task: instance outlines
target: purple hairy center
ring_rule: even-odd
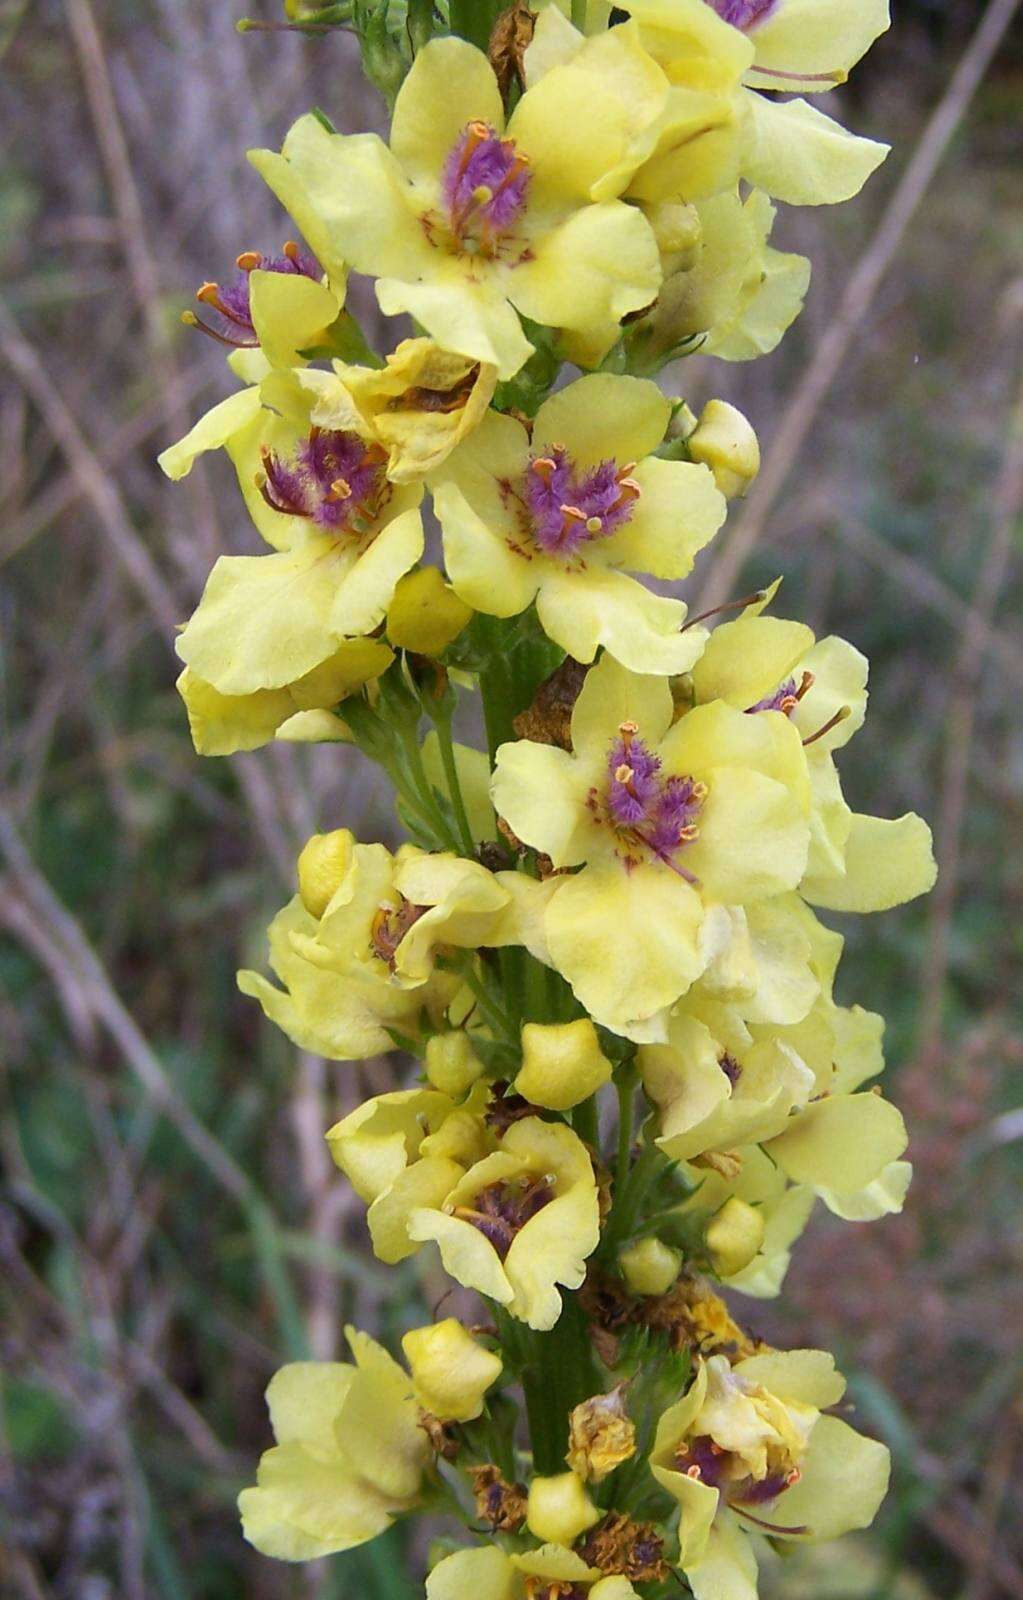
[[[616,833],[625,861],[634,862],[648,853],[690,882],[696,881],[677,857],[698,835],[697,820],[706,796],[706,787],[689,776],[663,774],[660,758],[650,751],[631,722],[620,725],[619,737],[612,742],[607,759],[607,786],[602,807],[604,817]],[[588,803],[596,815],[601,809],[596,790],[591,792]]]
[[[219,320],[219,326],[211,326],[195,319],[197,326],[222,342],[238,347],[254,347],[258,344],[251,313],[249,275],[256,270],[288,275],[299,275],[318,282],[322,276],[320,266],[311,254],[293,241],[288,241],[279,256],[268,256],[256,251],[243,252],[237,259],[238,272],[230,284],[204,283],[197,292],[196,298],[215,312]]]
[[[725,1051],[719,1059],[719,1065],[722,1071],[728,1079],[733,1088],[736,1086],[742,1074],[742,1067],[730,1052]]]
[[[473,1225],[489,1242],[503,1262],[516,1236],[526,1223],[555,1197],[548,1178],[534,1178],[493,1184],[479,1192],[471,1206],[456,1207],[453,1215]]]
[[[518,151],[512,140],[500,138],[489,124],[475,120],[468,123],[447,157],[442,179],[442,197],[451,233],[458,247],[470,253],[497,254],[502,240],[514,227],[524,209],[531,176],[527,157]]]
[[[276,511],[308,519],[324,529],[339,533],[361,534],[374,521],[389,491],[384,471],[385,455],[376,445],[368,445],[354,433],[314,428],[291,457],[286,459],[268,449],[262,452],[263,475],[258,484],[263,498]]]
[[[794,1467],[787,1471],[775,1470],[758,1481],[748,1473],[740,1457],[718,1445],[708,1436],[695,1436],[683,1441],[676,1452],[674,1463],[676,1470],[713,1488],[718,1488],[729,1503],[737,1508],[771,1502],[800,1480],[800,1470]]]
[[[798,685],[794,677],[788,677],[772,693],[746,708],[748,714],[766,711],[778,711],[790,718],[815,681],[813,673],[804,670]]]
[[[711,0],[712,7],[725,22],[741,30],[746,30],[765,20],[775,8],[777,0]]]
[[[605,460],[586,472],[579,469],[563,447],[554,445],[549,455],[533,458],[526,473],[521,497],[529,522],[529,530],[536,545],[546,554],[570,557],[591,540],[607,537],[629,520],[641,489],[630,476],[634,462],[620,468],[614,460]]]

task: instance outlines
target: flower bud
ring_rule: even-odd
[[[534,1477],[529,1488],[526,1523],[531,1533],[542,1542],[557,1544],[570,1548],[578,1537],[600,1520],[601,1513],[588,1496],[581,1480],[573,1471],[550,1477]]]
[[[746,495],[760,468],[760,451],[757,437],[750,423],[738,409],[724,400],[711,400],[704,407],[696,428],[687,438],[691,458],[710,467],[719,490],[729,499]]]
[[[463,1422],[478,1417],[482,1412],[485,1392],[501,1374],[503,1364],[499,1355],[483,1348],[454,1317],[439,1323],[410,1331],[402,1337],[402,1347],[411,1372],[416,1399],[425,1410],[441,1420]]]
[[[433,1036],[428,1042],[425,1055],[426,1076],[433,1087],[454,1099],[460,1098],[483,1073],[484,1067],[472,1048],[468,1035],[462,1029]]]
[[[299,896],[310,915],[318,919],[322,916],[349,869],[355,840],[348,829],[339,829],[329,833],[313,835],[301,851],[297,863]]]
[[[611,1063],[601,1050],[594,1025],[588,1017],[565,1024],[525,1024],[521,1032],[522,1066],[515,1081],[515,1090],[532,1104],[555,1110],[565,1110],[585,1100],[610,1079],[612,1071]]]
[[[437,568],[428,566],[408,573],[398,582],[386,617],[386,633],[391,644],[425,656],[439,656],[465,627],[473,615],[472,609],[458,597]]]
[[[719,1277],[727,1278],[739,1272],[755,1258],[763,1243],[765,1228],[764,1220],[761,1212],[733,1194],[709,1221],[704,1231],[704,1244],[712,1267]]]
[[[620,1252],[618,1259],[627,1288],[635,1295],[656,1296],[667,1293],[678,1277],[681,1265],[681,1254],[655,1237],[648,1237]]]

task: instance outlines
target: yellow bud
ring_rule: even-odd
[[[500,1355],[483,1348],[454,1317],[439,1323],[410,1331],[402,1338],[402,1347],[411,1372],[416,1399],[422,1407],[440,1420],[463,1422],[478,1417],[482,1411],[486,1391],[503,1371]]]
[[[678,1277],[681,1265],[681,1254],[654,1236],[639,1241],[621,1252],[618,1259],[627,1287],[634,1295],[655,1296],[667,1293]]]
[[[760,469],[760,451],[757,437],[751,425],[739,410],[723,400],[711,400],[704,407],[696,428],[687,438],[691,458],[710,467],[720,491],[729,499],[745,495]]]
[[[600,1520],[601,1513],[588,1496],[581,1480],[573,1471],[550,1477],[534,1477],[530,1485],[526,1519],[529,1530],[539,1541],[570,1547],[581,1534]]]
[[[763,1242],[765,1227],[763,1214],[733,1194],[710,1221],[704,1231],[704,1242],[711,1265],[719,1277],[727,1278],[739,1272],[755,1258]]]
[[[522,1066],[515,1081],[515,1090],[532,1104],[555,1110],[565,1110],[582,1102],[611,1078],[611,1063],[601,1050],[594,1025],[587,1017],[570,1023],[551,1025],[527,1023],[521,1032]]]
[[[458,597],[437,568],[427,566],[408,573],[398,581],[386,618],[386,632],[391,644],[426,656],[438,656],[456,638],[473,616],[472,608]]]
[[[462,1029],[434,1036],[427,1042],[425,1062],[427,1079],[435,1089],[454,1098],[461,1097],[482,1074],[484,1067],[472,1048],[468,1035]]]
[[[339,829],[326,834],[318,834],[311,837],[299,855],[297,866],[299,895],[307,911],[315,918],[321,917],[348,870],[355,842],[352,833],[346,829]]]

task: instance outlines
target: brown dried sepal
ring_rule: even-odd
[[[455,1460],[461,1447],[460,1442],[447,1425],[433,1414],[420,1408],[418,1419],[420,1428],[426,1433],[430,1445],[436,1456],[448,1461]]]
[[[524,1484],[508,1484],[495,1464],[485,1464],[469,1467],[469,1473],[472,1480],[477,1516],[495,1532],[518,1532],[525,1523],[528,1496]]]
[[[587,673],[588,667],[568,656],[555,671],[539,685],[531,705],[513,719],[513,726],[519,737],[557,746],[566,750],[571,749],[571,719],[573,710]]]
[[[621,1280],[594,1274],[588,1278],[579,1295],[590,1324],[591,1339],[601,1360],[611,1369],[617,1364],[619,1336],[629,1326],[643,1326],[666,1335],[670,1349],[679,1350],[689,1347],[703,1354],[724,1353],[736,1361],[765,1348],[764,1343],[747,1333],[732,1317],[724,1300],[700,1277],[683,1274],[664,1296],[636,1297],[630,1295]]]
[[[513,80],[517,80],[521,88],[525,88],[524,55],[533,37],[537,15],[524,0],[515,0],[514,4],[499,14],[494,24],[489,40],[488,55],[498,81],[502,98],[506,97]]]
[[[633,1583],[664,1582],[671,1574],[663,1553],[663,1539],[653,1524],[635,1522],[623,1513],[611,1512],[588,1535],[576,1551],[587,1564],[598,1568],[607,1575],[623,1575]]]
[[[593,1396],[575,1407],[569,1416],[569,1447],[566,1459],[569,1466],[584,1481],[601,1482],[622,1463],[636,1453],[636,1430],[626,1410],[622,1384],[607,1393]]]

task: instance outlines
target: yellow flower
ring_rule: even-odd
[[[803,624],[762,614],[776,590],[776,584],[736,620],[716,626],[691,676],[696,703],[718,699],[750,712],[787,716],[805,743],[812,796],[810,853],[801,892],[810,903],[835,910],[866,911],[887,909],[930,890],[936,877],[929,827],[913,813],[891,821],[854,814],[843,799],[833,756],[863,724],[866,711],[867,661],[852,645],[834,635],[815,642],[813,632]]]
[[[853,135],[803,99],[774,101],[757,90],[821,92],[846,78],[848,70],[887,25],[887,7],[882,0],[854,6],[839,0],[808,7],[807,0],[784,0],[776,6],[762,0],[676,0],[628,0],[624,8],[640,25],[640,38],[674,84],[704,96],[703,121],[695,124],[706,142],[715,126],[733,130],[735,175],[778,199],[797,206],[834,203],[852,198],[888,153],[888,146]],[[738,91],[730,124],[710,95],[714,85],[720,94],[740,79],[747,85]],[[690,172],[675,165],[668,169],[685,181]],[[682,198],[700,198],[680,188]]]
[[[803,875],[808,844],[806,761],[797,732],[785,718],[752,718],[720,702],[697,708],[676,721],[668,682],[629,673],[607,655],[587,675],[572,716],[573,753],[528,741],[505,745],[498,752],[493,789],[494,803],[517,837],[550,856],[556,867],[582,866],[582,871],[558,880],[545,916],[550,957],[595,1021],[631,1036],[664,1037],[660,1014],[691,986],[714,954],[711,932],[727,908],[787,892]]]
[[[514,417],[492,412],[430,482],[444,537],[445,562],[456,592],[477,610],[500,616],[518,615],[534,600],[545,633],[576,659],[589,663],[601,645],[635,671],[677,673],[690,669],[704,638],[699,627],[680,633],[686,612],[681,602],[650,593],[623,570],[647,572],[661,578],[682,578],[725,519],[725,503],[707,466],[656,458],[652,453],[665,436],[671,405],[650,380],[592,373],[555,394],[541,405],[530,433]]]
[[[698,1600],[755,1600],[757,1565],[752,1536],[768,1533],[772,1539],[815,1541],[834,1538],[851,1529],[869,1526],[886,1491],[889,1472],[888,1449],[821,1411],[840,1401],[846,1385],[823,1350],[767,1351],[730,1364],[724,1356],[714,1355],[699,1365],[690,1391],[660,1419],[650,1462],[655,1478],[680,1504],[680,1564]]]
[[[260,1002],[265,1012],[296,1044],[336,1059],[359,1059],[392,1048],[388,1027],[417,1031],[419,1014],[441,1015],[460,985],[456,976],[434,970],[437,946],[474,950],[481,945],[519,942],[528,905],[515,872],[493,875],[477,863],[449,854],[431,854],[407,845],[394,857],[384,846],[360,844],[349,834],[347,847],[338,850],[339,879],[319,918],[312,915],[298,896],[272,921],[270,933],[270,963],[285,987],[279,990],[256,972],[239,973],[239,988]],[[543,901],[545,887],[529,880],[536,895]]]
[[[655,307],[630,331],[629,346],[633,361],[656,370],[679,345],[699,338],[699,350],[728,361],[746,361],[771,352],[800,312],[810,280],[810,261],[803,256],[779,251],[768,244],[776,211],[764,193],[754,189],[743,201],[736,192],[718,194],[693,206],[699,238],[694,260],[669,272]]]
[[[403,1336],[402,1347],[411,1371],[416,1398],[426,1410],[443,1421],[466,1422],[482,1414],[485,1393],[500,1375],[502,1368],[501,1356],[486,1349],[453,1317],[439,1323],[412,1330]]]
[[[304,1561],[352,1548],[382,1533],[396,1517],[415,1506],[430,1452],[407,1374],[366,1334],[347,1329],[356,1364],[302,1362],[283,1367],[272,1380],[266,1395],[277,1444],[261,1458],[255,1487],[244,1490],[239,1499],[245,1537],[263,1553],[283,1560]]]
[[[437,468],[455,446],[475,429],[487,411],[497,380],[497,368],[445,350],[429,338],[403,340],[387,358],[383,369],[334,363],[335,374],[388,454],[387,475],[396,483],[418,480]]]
[[[577,1595],[584,1600],[638,1600],[634,1587],[622,1576],[605,1576],[596,1568],[588,1567],[581,1557],[561,1545],[547,1544],[533,1551],[510,1555],[495,1545],[456,1552],[438,1563],[427,1579],[425,1600],[568,1600]]]
[[[516,311],[545,326],[585,330],[615,322],[654,300],[660,280],[657,246],[641,213],[615,199],[591,203],[591,186],[619,159],[622,131],[598,99],[580,100],[558,68],[522,97],[507,125],[495,75],[484,53],[456,38],[434,39],[419,51],[395,103],[389,149],[376,135],[332,136],[312,116],[300,120],[286,138],[283,154],[299,174],[325,228],[339,241],[353,270],[378,277],[377,298],[387,316],[407,312],[445,349],[497,367],[501,378],[512,377],[531,353]]]
[[[220,557],[213,568],[198,607],[177,639],[177,652],[195,677],[225,696],[248,696],[260,691],[290,689],[333,658],[345,639],[370,634],[383,618],[400,577],[419,559],[423,550],[423,528],[418,508],[422,488],[393,486],[387,478],[382,448],[354,429],[323,429],[309,420],[309,389],[295,384],[296,410],[284,416],[263,412],[231,444],[241,478],[257,485],[265,503],[259,529],[276,548],[270,555]]]
[[[200,755],[223,756],[259,748],[275,737],[305,739],[304,720],[311,712],[330,713],[339,702],[387,669],[394,657],[386,643],[376,639],[351,639],[340,642],[329,657],[298,679],[282,687],[259,689],[236,695],[222,693],[185,666],[175,684],[185,705],[194,746]],[[327,722],[313,725],[313,738],[346,740],[349,735],[342,720],[333,716]]]
[[[761,1147],[752,1144],[686,1167],[690,1179],[697,1187],[695,1192],[678,1210],[679,1218],[690,1218],[701,1232],[708,1265],[729,1287],[758,1298],[774,1298],[779,1292],[791,1258],[792,1247],[805,1228],[815,1201],[812,1188],[790,1184],[784,1172]],[[712,1226],[733,1199],[741,1202],[741,1208],[733,1205],[718,1230]],[[717,1245],[717,1261],[711,1260]]]
[[[497,1149],[469,1168],[440,1203],[412,1211],[408,1234],[415,1241],[437,1241],[446,1270],[463,1285],[488,1296],[534,1329],[547,1330],[557,1322],[562,1305],[557,1285],[577,1289],[585,1276],[585,1261],[600,1240],[598,1196],[592,1162],[578,1136],[565,1125],[529,1117],[514,1123],[501,1138]]]
[[[446,1094],[430,1089],[395,1091],[370,1099],[330,1129],[326,1137],[334,1160],[368,1208],[367,1221],[375,1254],[390,1265],[415,1254],[420,1244],[409,1235],[409,1218],[420,1206],[440,1206],[468,1169],[485,1157],[496,1143],[483,1118],[488,1092],[482,1088],[462,1106]]]

